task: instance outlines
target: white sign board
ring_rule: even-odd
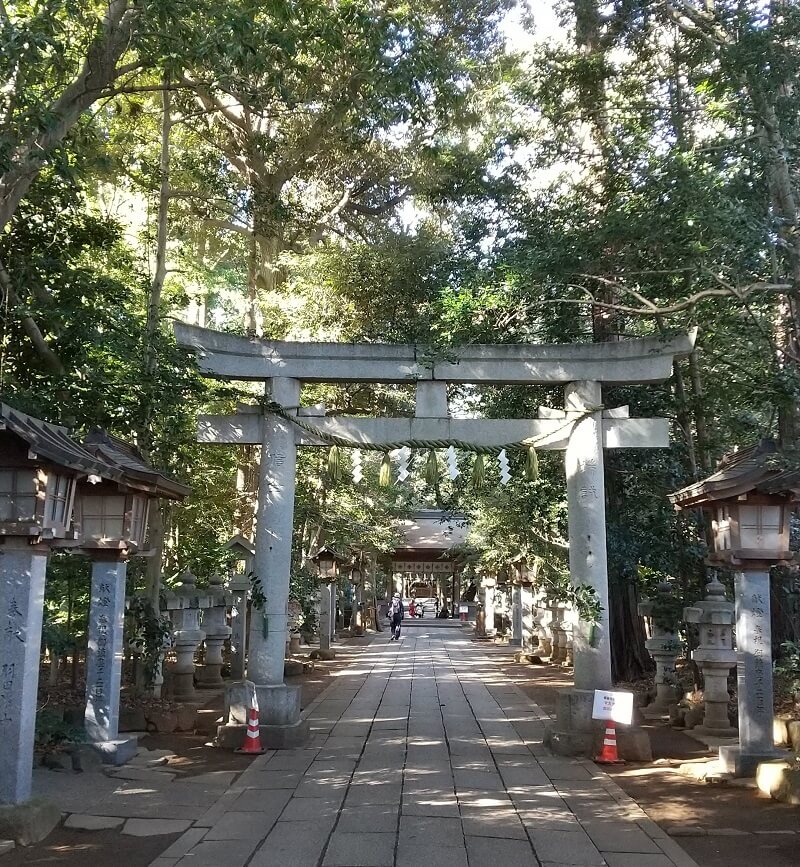
[[[592,715],[592,719],[605,720],[611,720],[617,723],[631,725],[633,710],[633,692],[618,692],[599,690],[595,690]]]
[[[464,614],[468,613],[469,609],[469,608],[467,604],[460,604],[459,607],[459,612],[460,614]]]

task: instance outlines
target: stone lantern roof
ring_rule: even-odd
[[[4,403],[0,403],[0,429],[14,434],[29,446],[29,459],[34,460],[40,458],[79,472],[98,475],[110,478],[113,470],[106,462],[70,437],[65,427],[45,422],[11,407]]]
[[[716,472],[704,479],[696,482],[668,495],[669,499],[678,510],[699,507],[715,501],[735,499],[747,493],[755,492],[770,495],[790,495],[794,498],[800,498],[800,469],[788,467],[785,454],[780,450],[774,440],[762,439],[757,444],[727,453],[720,459]]]
[[[155,470],[145,462],[139,451],[132,445],[99,429],[93,429],[83,442],[85,448],[124,474],[124,483],[130,487],[139,489],[151,495],[171,499],[182,500],[191,493],[189,487],[179,483]]]
[[[6,431],[16,436],[28,446],[28,460],[43,460],[72,470],[79,474],[96,475],[153,496],[179,500],[189,495],[190,489],[160,473],[147,465],[135,447],[99,429],[92,431],[82,443],[71,437],[65,427],[43,421],[0,402],[0,431]]]

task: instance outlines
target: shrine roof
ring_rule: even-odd
[[[431,552],[435,550],[446,551],[457,545],[463,545],[466,541],[469,530],[466,517],[462,515],[450,515],[438,510],[425,510],[415,513],[411,518],[399,522],[398,527],[404,538],[404,545],[397,548],[397,553],[407,550]]]
[[[786,454],[781,451],[772,439],[763,439],[756,444],[729,452],[720,459],[716,472],[705,478],[668,495],[671,502],[679,509],[696,507],[712,501],[734,498],[746,493],[753,492],[768,494],[792,494],[800,497],[800,470],[790,465]]]
[[[100,430],[94,431],[82,443],[70,436],[66,428],[31,416],[4,403],[0,403],[0,428],[9,431],[27,444],[30,451],[38,457],[83,474],[99,476],[133,488],[144,490],[155,496],[162,496],[173,499],[183,499],[191,489],[172,480],[148,466],[133,446]]]

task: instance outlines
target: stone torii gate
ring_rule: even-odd
[[[664,419],[629,419],[627,408],[602,409],[602,385],[661,383],[670,377],[674,359],[691,353],[695,335],[686,333],[667,341],[649,338],[598,344],[536,345],[479,345],[464,347],[445,360],[431,360],[424,347],[409,345],[353,344],[266,341],[175,323],[177,344],[195,351],[201,372],[213,378],[271,382],[270,400],[284,408],[280,415],[252,406],[231,416],[202,416],[199,421],[198,442],[262,446],[254,566],[266,593],[266,630],[255,619],[251,628],[248,678],[256,684],[263,725],[276,728],[275,745],[293,745],[303,734],[299,719],[299,688],[283,684],[297,445],[321,446],[329,444],[292,423],[291,416],[307,417],[317,431],[367,445],[427,440],[468,442],[476,446],[495,447],[537,438],[536,448],[565,450],[569,525],[569,561],[573,584],[593,586],[603,610],[591,641],[589,624],[575,631],[575,700],[563,702],[564,714],[558,727],[583,727],[592,690],[611,687],[603,454],[604,448],[656,448],[669,446],[669,422]],[[565,410],[540,409],[538,419],[455,419],[448,414],[447,383],[490,385],[564,384]],[[411,418],[368,418],[325,415],[318,407],[299,407],[302,382],[416,383],[416,412]]]

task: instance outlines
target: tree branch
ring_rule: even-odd
[[[49,370],[53,373],[60,375],[65,375],[66,371],[59,357],[48,344],[38,325],[29,313],[20,313],[20,318],[22,329]],[[13,286],[11,278],[3,262],[0,260],[0,287],[12,305],[17,308],[23,308],[23,305]]]

